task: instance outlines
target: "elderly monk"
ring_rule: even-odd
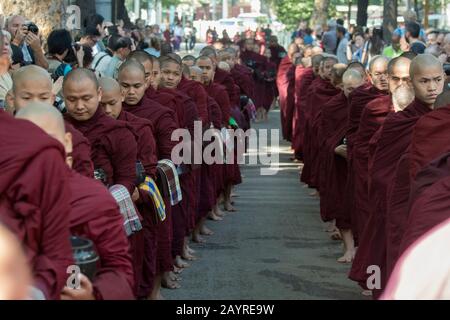
[[[44,102],[52,105],[55,100],[55,96],[52,90],[52,81],[50,76],[47,71],[37,66],[32,65],[21,68],[13,74],[14,84],[11,97],[14,110],[19,111],[32,102]],[[73,163],[73,169],[83,175],[90,177],[94,177],[94,170],[92,161],[90,157],[91,147],[89,142],[86,137],[68,122],[65,122],[66,130],[72,134],[73,150],[71,155]]]
[[[66,282],[67,276],[66,270],[68,266],[73,264],[71,245],[69,239],[70,189],[67,183],[68,176],[64,150],[61,144],[30,122],[13,118],[4,112],[0,111],[0,166],[2,173],[0,180],[0,220],[15,233],[26,249],[26,254],[34,276],[33,285],[43,292],[47,299],[60,299],[60,293]]]
[[[412,60],[409,71],[412,84],[415,94],[415,100],[406,108],[402,111],[389,114],[383,124],[373,159],[370,190],[376,190],[379,194],[377,202],[371,204],[372,210],[363,232],[358,251],[350,273],[350,278],[364,284],[368,276],[366,272],[367,266],[378,265],[381,269],[381,282],[383,286],[386,282],[386,256],[385,227],[388,193],[394,178],[399,158],[406,152],[411,140],[412,131],[419,118],[428,113],[433,109],[436,98],[443,91],[444,81],[444,74],[442,66],[438,59],[431,55],[425,54],[418,56]],[[381,293],[378,289],[374,292],[376,297]]]
[[[373,100],[367,104],[363,111],[360,121],[358,130],[355,134],[353,148],[353,170],[355,174],[354,187],[355,223],[357,230],[357,234],[362,234],[364,228],[368,218],[370,210],[368,178],[369,174],[369,143],[373,136],[380,127],[388,113],[402,110],[395,110],[393,105],[391,96],[387,95]],[[404,86],[410,88],[410,84],[409,69],[411,60],[403,57],[399,57],[392,60],[387,64],[388,84],[389,89],[392,95],[399,87]]]
[[[154,129],[154,135],[156,142],[158,160],[167,159],[171,159],[171,154],[175,143],[171,138],[173,131],[177,129],[177,126],[174,112],[156,102],[151,100],[146,96],[147,84],[145,77],[145,70],[141,63],[134,61],[126,61],[119,69],[118,81],[121,87],[122,93],[124,97],[123,109],[135,115],[151,121]],[[171,206],[169,197],[164,197],[164,200],[167,218],[163,221],[158,221],[157,228],[157,255],[156,276],[154,280],[152,292],[149,297],[151,299],[161,299],[160,292],[162,277],[165,272],[169,272],[173,270],[173,261],[171,253],[172,231],[171,210]],[[146,228],[143,235],[148,239],[154,236],[151,232],[145,232]],[[152,266],[144,266],[144,271]]]
[[[288,141],[292,141],[292,123],[295,105],[295,94],[294,96],[295,88],[295,60],[299,54],[299,47],[293,43],[289,45],[287,55],[281,61],[278,70],[276,82],[279,94],[281,120],[283,137]]]
[[[143,165],[146,176],[156,179],[156,167],[157,163],[156,150],[156,144],[153,134],[153,126],[149,120],[137,117],[123,110],[122,104],[124,99],[120,86],[117,81],[111,78],[101,78],[99,82],[102,89],[102,97],[100,105],[105,113],[114,119],[126,122],[135,135],[137,146],[137,160]],[[146,297],[153,291],[153,281],[156,276],[156,229],[157,221],[155,220],[156,214],[151,196],[145,191],[139,189],[139,200],[136,204],[143,219],[143,228],[146,230],[130,236],[130,241],[132,245],[133,259],[136,287],[136,294],[138,298]],[[145,237],[145,234],[151,234],[151,237]],[[144,260],[146,269],[144,269]]]
[[[71,192],[71,199],[70,203],[72,208],[69,215],[70,230],[72,235],[86,238],[92,240],[100,259],[95,276],[92,283],[85,275],[81,275],[80,288],[76,289],[65,287],[61,294],[61,300],[90,300],[133,299],[134,295],[132,290],[134,283],[131,260],[127,238],[123,228],[123,219],[118,209],[116,202],[101,183],[82,176],[72,171],[69,177],[69,184]],[[47,104],[41,102],[37,102],[29,105],[18,112],[16,117],[30,121],[41,128],[49,135],[61,143],[65,148],[67,155],[72,151],[71,133],[66,133],[62,115],[54,108]]]

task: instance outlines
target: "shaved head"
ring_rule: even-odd
[[[117,119],[121,113],[122,109],[123,96],[121,92],[121,88],[119,84],[115,79],[111,78],[101,78],[99,81],[103,93],[100,105],[104,112],[108,115],[115,119]]]
[[[16,111],[21,109],[31,102],[45,102],[49,104],[53,104],[55,97],[52,91],[53,85],[52,79],[46,70],[40,67],[34,65],[30,65],[21,68],[14,72],[12,77],[13,81],[13,86],[11,92],[12,101],[7,103],[12,103]]]
[[[107,77],[105,77],[99,79],[99,84],[102,89],[103,93],[108,92],[112,92],[116,91],[120,92],[120,86],[118,82],[115,79]]]
[[[368,75],[371,82],[374,87],[381,91],[388,91],[388,75],[387,71],[389,59],[384,56],[375,56],[369,63]]]
[[[362,77],[365,79],[367,75],[364,65],[362,63],[355,61],[348,64],[347,69],[348,70],[352,69],[357,71],[361,73]]]
[[[39,127],[49,135],[61,143],[64,147],[67,155],[70,157],[72,152],[72,137],[70,133],[66,133],[64,121],[61,113],[54,107],[48,104],[40,102],[36,102],[28,105],[24,108],[18,111],[16,115],[16,118],[28,120]],[[71,157],[68,161],[68,165],[72,166],[72,160]]]
[[[440,94],[436,100],[435,104],[435,108],[439,108],[443,107],[448,106],[450,105],[450,90],[447,90]]]
[[[132,60],[127,60],[129,61],[126,61],[120,66],[119,71],[119,78],[121,73],[125,72],[142,73],[144,76],[145,79],[145,70],[142,64],[136,61]]]
[[[99,88],[99,84],[96,76],[94,72],[88,69],[82,68],[76,68],[78,69],[74,69],[68,73],[64,79],[63,86],[63,88],[65,88],[69,82],[83,83],[87,81],[93,85],[95,86],[95,90]]]
[[[200,52],[201,57],[202,56],[206,56],[210,57],[217,58],[216,48],[215,50],[215,48],[211,46],[206,46],[208,47],[204,47]]]
[[[409,90],[412,91],[412,87],[409,70],[410,68],[411,60],[407,58],[403,57],[398,57],[391,60],[388,65],[388,80],[389,90],[392,95],[400,86],[405,86],[409,87]]]
[[[415,93],[416,98],[424,103],[432,109],[438,96],[443,92],[445,81],[445,75],[442,64],[439,59],[429,54],[420,54],[412,60],[410,67],[410,76]]]
[[[223,61],[221,61],[220,63],[219,61],[218,68],[228,72],[230,72],[231,69],[230,68],[229,64]]]
[[[323,49],[321,47],[315,46],[317,47],[313,47],[311,51],[311,56],[313,57],[320,54],[323,54]]]
[[[124,99],[125,103],[129,105],[137,105],[143,98],[148,87],[147,82],[145,78],[145,71],[144,67],[140,63],[133,61],[128,61],[123,63],[119,69],[118,79]]]
[[[324,58],[322,54],[319,54],[312,57],[312,65],[315,76],[319,74],[319,71],[320,65]]]
[[[358,71],[354,69],[347,69],[344,73],[342,77],[342,81],[344,94],[345,94],[347,98],[351,92],[355,89],[359,87],[363,84],[365,80],[362,74]]]
[[[347,65],[342,63],[338,63],[334,65],[331,72],[331,77],[332,83],[335,87],[340,88],[342,87],[342,79],[343,75],[346,70]]]

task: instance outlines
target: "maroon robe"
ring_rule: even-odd
[[[381,283],[386,284],[386,243],[385,220],[387,208],[387,200],[389,188],[393,180],[397,163],[399,159],[407,149],[411,141],[411,137],[414,126],[420,117],[431,111],[430,108],[417,100],[415,100],[403,111],[389,114],[383,124],[382,130],[374,157],[373,166],[371,169],[371,182],[370,191],[371,211],[362,235],[360,235],[360,240],[357,253],[355,257],[349,277],[353,280],[363,284],[364,285],[369,275],[366,272],[368,266],[373,265],[380,266],[381,272]],[[373,295],[377,297],[380,293],[377,289]]]
[[[310,175],[309,176],[310,186],[315,186],[320,192],[320,167],[321,163],[319,155],[323,141],[322,138],[321,128],[322,106],[326,104],[331,99],[336,95],[340,93],[340,90],[334,87],[330,82],[319,77],[318,84],[314,87],[309,99],[310,106],[309,131],[309,136],[308,149],[304,152],[308,151],[309,153],[307,162],[305,162],[303,170],[309,170]]]
[[[303,142],[305,127],[305,112],[304,108],[307,101],[307,94],[310,87],[315,77],[312,67],[308,68],[304,68],[304,67],[300,65],[296,67],[295,76],[295,106],[293,120],[293,146],[295,153],[296,158],[302,159],[303,151]]]
[[[138,104],[133,106],[123,104],[123,109],[137,116],[151,121],[154,129],[154,136],[156,143],[158,160],[167,159],[171,159],[171,153],[173,148],[176,144],[171,138],[172,132],[177,129],[176,116],[172,110],[145,96],[144,96]],[[172,218],[170,201],[168,198],[164,198],[167,219],[163,222],[155,221],[156,225],[156,232],[146,232],[145,230],[151,230],[151,228],[144,228],[145,241],[157,243],[157,259],[154,274],[160,274],[173,269],[172,250],[171,244],[172,240]],[[154,261],[147,261],[144,265],[144,272],[152,269]],[[146,288],[141,293],[148,293],[152,287],[152,283],[148,282],[141,286]],[[151,264],[151,266],[146,267],[146,263]],[[152,273],[147,277],[152,279]]]
[[[450,190],[450,154],[447,153],[436,160],[431,162],[428,166],[418,173],[410,201],[410,212],[398,254],[400,255],[418,239],[433,228],[450,218],[450,211],[448,197]]]
[[[87,138],[91,144],[91,157],[96,169],[100,168],[104,170],[107,176],[107,181],[108,185],[119,184],[125,186],[131,195],[135,190],[137,146],[133,133],[127,128],[127,124],[123,122],[115,120],[108,116],[99,107],[94,115],[88,121],[78,121],[68,116],[67,120]]]
[[[261,103],[262,101],[262,107],[267,111],[269,111],[275,98],[277,93],[275,89],[276,85],[276,77],[277,67],[274,63],[270,62],[267,58],[265,64],[266,64],[265,69],[263,74],[264,78],[264,86],[262,98]],[[294,111],[293,109],[292,114],[293,118]],[[295,73],[294,76],[295,78]]]
[[[414,128],[411,141],[408,152],[404,155],[399,163],[389,197],[386,217],[387,249],[387,272],[388,277],[392,271],[399,256],[399,247],[407,224],[409,209],[408,205],[411,191],[411,181],[415,179],[417,172],[429,164],[432,160],[445,153],[450,152],[450,107],[445,107],[432,111],[418,120]]]
[[[271,56],[270,60],[274,63],[275,63],[277,67],[280,65],[281,61],[287,54],[286,50],[281,45],[277,44],[276,46],[269,46],[269,48],[271,52]]]
[[[342,91],[322,106],[322,112],[321,127],[323,142],[320,153],[321,173],[320,177],[321,179],[320,204],[321,216],[323,221],[328,221],[334,218],[339,221],[338,228],[347,229],[348,219],[346,215],[347,212],[343,206],[343,202],[347,173],[347,166],[346,159],[335,154],[335,148],[342,143],[345,133],[348,114],[348,106],[347,99]]]
[[[388,94],[375,99],[367,104],[362,113],[358,130],[354,136],[352,156],[352,160],[354,176],[354,185],[353,200],[355,213],[353,222],[357,229],[357,234],[361,234],[368,219],[370,206],[368,186],[369,144],[370,140],[382,124],[387,114],[394,111],[391,98]]]
[[[353,221],[356,213],[353,201],[354,197],[354,184],[355,174],[353,168],[353,146],[356,132],[358,131],[361,115],[366,105],[371,101],[385,94],[367,82],[351,92],[348,99],[349,101],[349,108],[348,127],[346,136],[347,148],[347,153],[348,173],[346,191],[346,205],[352,219]],[[357,230],[356,225],[352,225],[352,230],[355,237],[359,237]]]
[[[71,234],[91,240],[99,257],[95,278],[93,280],[94,294],[97,300],[129,300],[134,298],[133,289],[134,285],[133,271],[131,257],[129,253],[129,243],[123,227],[123,220],[116,202],[106,188],[99,182],[80,175],[72,170],[69,182],[71,193],[70,204],[72,208],[69,217]]]
[[[224,86],[228,95],[231,107],[232,106],[239,105],[239,99],[240,101],[239,95],[236,94],[235,87],[235,83],[231,74],[228,72],[218,68],[217,67],[215,72],[214,79],[214,83]]]
[[[58,300],[62,289],[66,284],[68,266],[73,265],[72,251],[69,239],[70,189],[67,183],[68,175],[68,168],[65,162],[65,154],[62,145],[29,121],[16,119],[0,110],[0,169],[2,173],[0,177],[0,221],[12,231],[23,245],[30,265],[32,269],[35,286],[42,291],[47,299]]]
[[[84,176],[93,178],[94,174],[94,167],[93,163],[91,159],[91,146],[87,138],[83,136],[83,134],[72,126],[69,122],[65,121],[65,125],[66,131],[71,133],[72,137],[72,141],[73,149],[72,156],[73,160],[72,169]]]
[[[254,85],[253,79],[251,71],[250,70],[249,72],[247,67],[236,64],[231,70],[231,75],[233,78],[235,82],[239,87],[240,89],[240,93],[247,96],[253,100],[255,92],[253,91],[255,90]]]
[[[267,61],[266,57],[256,53],[252,51],[245,51],[247,50],[241,52],[240,58],[242,63],[246,66],[250,66],[253,72],[252,75],[254,86],[254,92],[253,101],[257,109],[263,107],[263,97],[260,93],[265,89],[265,84],[264,80],[263,75],[266,69],[266,61]]]
[[[278,69],[277,78],[276,82],[279,94],[280,110],[282,130],[283,138],[288,141],[292,141],[292,126],[293,116],[295,105],[295,67],[288,56],[287,56],[282,59]]]
[[[196,104],[199,118],[202,122],[204,126],[209,123],[208,105],[207,101],[208,95],[201,83],[191,80],[186,79],[183,76],[177,88],[179,90],[190,97]]]

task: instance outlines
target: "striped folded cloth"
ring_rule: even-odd
[[[120,212],[122,214],[124,221],[123,226],[128,237],[135,233],[142,229],[142,225],[137,212],[136,211],[134,204],[128,191],[123,185],[114,185],[109,188],[110,192],[116,201],[119,206]]]
[[[147,176],[144,181],[139,187],[139,189],[143,190],[149,193],[154,203],[158,217],[160,221],[164,221],[166,218],[165,205],[163,199],[157,186],[154,180],[151,178]]]
[[[170,196],[171,205],[173,206],[179,203],[182,199],[182,194],[178,174],[177,169],[174,164],[171,160],[164,159],[159,161],[157,166],[158,174],[158,178],[161,179],[161,184],[163,188],[168,189],[168,196]]]

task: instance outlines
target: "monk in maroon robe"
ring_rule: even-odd
[[[271,52],[271,61],[278,67],[279,66],[281,61],[287,54],[286,50],[282,46],[278,44],[278,40],[276,36],[271,36],[269,42],[269,48]]]
[[[59,299],[61,290],[65,286],[67,277],[67,267],[73,264],[71,245],[69,239],[70,189],[67,183],[68,176],[64,150],[61,144],[28,121],[14,119],[0,109],[0,166],[2,173],[0,180],[0,193],[3,197],[0,201],[0,221],[10,229],[24,245],[28,260],[33,272],[34,286],[40,290],[47,299]]]
[[[414,58],[410,67],[410,75],[416,98],[404,111],[390,114],[385,120],[374,157],[372,170],[371,185],[371,191],[376,189],[379,194],[376,202],[371,204],[373,210],[370,215],[360,239],[360,244],[350,274],[350,278],[364,285],[368,276],[366,272],[367,266],[376,265],[381,268],[381,282],[383,286],[386,282],[386,254],[385,233],[386,210],[388,193],[394,178],[397,161],[407,149],[411,141],[412,130],[420,117],[431,111],[438,94],[443,91],[443,75],[442,66],[436,58],[427,54]],[[438,84],[430,87],[426,83],[426,79],[431,79]],[[373,296],[377,296],[381,293],[377,289]]]
[[[71,235],[86,238],[92,241],[100,259],[97,268],[95,276],[91,285],[89,280],[82,278],[80,290],[65,288],[62,293],[62,299],[77,300],[87,298],[99,300],[124,299],[134,299],[133,291],[134,281],[128,242],[123,226],[123,218],[118,209],[117,203],[105,187],[99,182],[81,175],[71,170],[69,176],[69,183],[71,194],[71,209],[69,217]],[[72,149],[71,134],[66,132],[62,116],[56,109],[47,104],[39,102],[31,104],[17,113],[16,117],[29,120],[44,130],[48,134],[60,142],[66,150],[66,154],[70,154]],[[83,282],[88,282],[87,286],[83,286]],[[70,161],[68,157],[67,161],[70,168]]]
[[[137,116],[150,120],[153,126],[157,149],[157,154],[158,160],[167,159],[171,159],[172,150],[176,143],[171,140],[172,132],[177,129],[176,116],[173,111],[148,98],[145,93],[147,88],[145,77],[145,70],[141,63],[134,61],[128,61],[123,64],[119,71],[119,83],[125,95],[125,100],[123,106],[124,110],[129,112]],[[166,211],[166,220],[158,222],[157,227],[157,276],[154,282],[154,289],[151,298],[156,299],[160,298],[160,291],[162,276],[165,272],[169,272],[173,270],[173,264],[171,244],[172,240],[172,220],[170,200],[165,197],[164,199]],[[147,234],[146,237],[150,237],[154,234]]]
[[[300,51],[296,44],[291,44],[289,47],[287,56],[282,59],[279,66],[277,74],[277,81],[276,81],[279,94],[281,120],[283,137],[288,141],[292,141],[292,122],[295,105],[295,67],[294,62],[296,54]]]
[[[15,85],[12,92],[13,96],[12,104],[15,111],[19,111],[31,102],[40,102],[52,105],[55,100],[55,96],[52,91],[53,83],[47,71],[37,66],[31,65],[21,68],[14,75],[14,81]],[[82,134],[66,121],[66,130],[71,133],[74,147],[71,155],[73,163],[73,169],[83,175],[90,177],[94,177],[94,171],[93,164],[90,158],[91,152],[90,142]]]
[[[388,200],[386,220],[387,270],[387,277],[391,273],[399,255],[399,249],[407,223],[409,210],[409,204],[412,186],[417,184],[417,182],[413,182],[416,178],[418,172],[423,171],[426,166],[433,160],[445,153],[450,152],[450,136],[449,132],[450,124],[450,107],[445,107],[433,111],[422,117],[417,123],[413,131],[412,138],[408,151],[404,156],[405,160],[399,162],[394,182],[391,188],[391,194]],[[428,172],[435,172],[432,170],[426,170],[421,174],[420,181],[428,181]]]

